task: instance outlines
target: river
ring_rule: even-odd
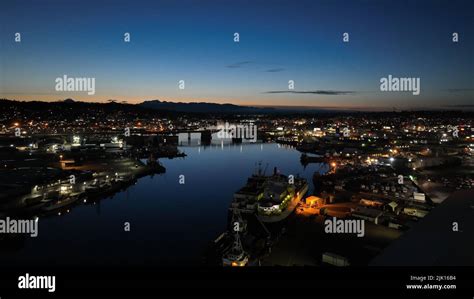
[[[126,190],[104,199],[94,205],[80,205],[73,208],[67,214],[39,219],[39,232],[36,238],[25,236],[8,243],[1,251],[0,260],[5,265],[85,265],[200,265],[203,253],[208,244],[226,229],[227,211],[234,192],[244,185],[248,177],[256,171],[259,161],[268,174],[276,167],[285,175],[300,175],[307,179],[310,186],[309,195],[312,190],[312,176],[315,171],[320,170],[320,164],[309,164],[305,169],[300,162],[300,153],[293,148],[272,143],[260,144],[193,146],[180,147],[188,156],[184,158],[159,160],[167,168],[164,174],[144,177]],[[180,175],[184,175],[184,184],[180,184]],[[130,231],[124,231],[128,221]]]

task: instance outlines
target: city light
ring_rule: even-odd
[[[416,289],[435,285],[447,299],[465,289],[466,271],[451,267],[446,271],[413,269],[417,266],[474,265],[471,233],[474,190],[474,118],[472,68],[474,29],[471,25],[474,2],[441,0],[404,5],[391,0],[365,1],[286,0],[270,1],[168,1],[35,1],[2,1],[1,59],[0,138],[0,231],[2,276],[15,283],[11,289],[23,297],[36,293],[78,291],[93,296],[110,287],[124,294],[140,285],[159,295],[175,282],[176,292],[199,296],[193,289],[220,296],[235,293],[240,296],[263,293],[301,293],[307,289],[314,297],[324,292],[368,297],[399,293],[430,294]],[[56,291],[35,283],[34,291],[23,290],[19,281],[24,274],[34,274],[39,282],[58,282]],[[277,267],[271,272],[256,275],[238,267]],[[190,276],[181,266],[205,267]],[[206,272],[217,272],[209,283],[204,281]],[[9,217],[20,225],[2,225]],[[29,232],[39,227],[39,238]],[[389,266],[405,268],[387,272]],[[16,232],[3,231],[15,226]]]

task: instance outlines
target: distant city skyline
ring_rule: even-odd
[[[106,102],[111,99],[135,104],[148,100],[223,103],[252,106],[324,107],[338,109],[390,110],[416,108],[447,109],[452,108],[473,109],[474,83],[474,23],[472,17],[474,2],[465,0],[449,1],[242,1],[113,1],[106,5],[95,5],[94,1],[7,1],[2,4],[0,34],[1,64],[0,99],[54,101],[70,98],[81,101]],[[388,76],[420,78],[420,96],[409,92],[380,92],[380,79]],[[55,90],[55,79],[63,76],[95,78],[95,95],[89,95],[85,92],[64,92]],[[125,32],[130,33],[130,43],[123,42]],[[185,89],[179,90],[179,80],[185,80]],[[345,31],[349,34],[349,42],[342,42]],[[15,42],[15,33],[21,33],[21,42]],[[459,42],[452,42],[454,32],[458,33]],[[294,81],[294,90],[288,90],[289,80]],[[234,42],[234,33],[239,33],[239,42]]]

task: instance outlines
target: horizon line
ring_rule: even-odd
[[[111,99],[103,101],[90,101],[78,100],[71,98],[52,100],[26,100],[18,99],[0,98],[0,100],[23,102],[34,102],[57,103],[63,102],[67,100],[71,100],[75,102],[97,104],[108,104],[113,103],[131,105],[139,105],[147,102],[158,101],[163,103],[188,104],[204,104],[227,105],[233,105],[239,107],[262,108],[285,109],[293,109],[301,111],[305,111],[318,109],[325,110],[349,111],[360,112],[388,112],[411,111],[449,111],[470,110],[474,110],[474,105],[450,105],[430,107],[417,106],[403,107],[392,107],[374,106],[370,107],[364,106],[318,106],[296,105],[259,105],[245,104],[223,103],[200,101],[175,101],[154,99],[152,100],[144,100],[136,103]]]

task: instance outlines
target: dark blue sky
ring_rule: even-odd
[[[91,101],[104,101],[110,98],[135,102],[151,99],[182,101],[230,102],[238,104],[377,108],[382,107],[426,107],[473,104],[474,86],[474,1],[349,1],[300,1],[243,1],[237,0],[207,1],[176,0],[172,1],[86,1],[3,0],[1,6],[1,98],[55,100],[69,97]],[[54,79],[65,74],[74,77],[96,77],[96,94],[90,97],[86,93],[56,92]],[[421,77],[421,94],[380,92],[380,78],[390,74],[400,77]],[[332,95],[315,93],[268,93],[288,90],[288,80],[294,80],[296,91],[335,91]],[[131,32],[131,43],[123,43],[123,32]],[[14,32],[22,33],[22,43],[14,43]],[[350,43],[342,43],[342,32],[350,33]],[[452,32],[459,32],[460,43],[452,43]],[[178,90],[178,80],[185,80],[186,89]],[[240,33],[240,43],[233,43],[233,33]],[[346,95],[336,91],[352,91]]]

